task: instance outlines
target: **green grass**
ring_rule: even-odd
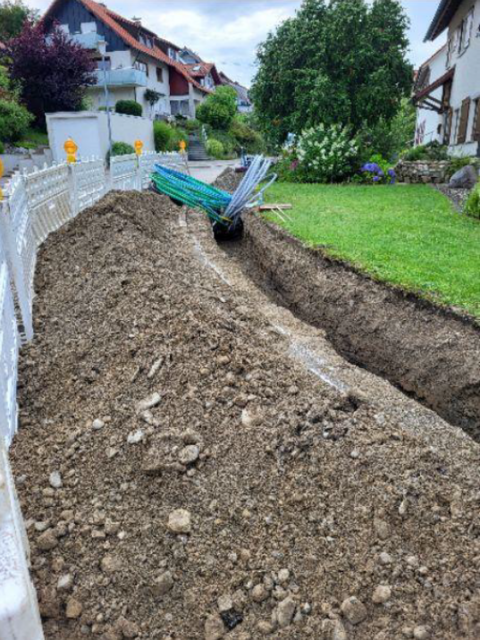
[[[283,223],[275,214],[269,214],[269,218],[312,247],[320,247],[330,256],[340,258],[378,279],[411,290],[437,303],[461,308],[480,319],[480,222],[458,214],[445,196],[424,185],[362,186],[302,185],[278,183],[267,192],[267,201],[292,203],[294,210],[285,212],[292,219]]]
[[[48,146],[49,142],[47,133],[37,129],[30,128],[22,139],[14,143],[16,147],[22,147],[28,149],[36,149],[39,145],[44,145]]]

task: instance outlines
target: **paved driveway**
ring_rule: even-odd
[[[213,183],[227,167],[230,167],[239,164],[239,160],[211,160],[213,161],[193,162],[189,162],[189,166],[192,177],[207,183]]]

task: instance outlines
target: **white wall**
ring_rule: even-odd
[[[450,151],[456,155],[467,155],[476,154],[478,143],[472,141],[471,138],[474,115],[474,100],[480,97],[480,37],[479,33],[480,19],[480,0],[476,0],[473,4],[471,0],[463,0],[450,25],[448,36],[452,37],[462,21],[474,4],[475,6],[472,34],[469,46],[460,56],[457,51],[453,54],[451,64],[455,66],[455,75],[452,88],[451,105],[454,110],[461,109],[462,101],[468,97],[472,99],[469,122],[467,130],[467,143],[463,145],[452,145]]]
[[[88,158],[95,157],[105,158],[109,148],[108,121],[106,112],[66,112],[47,115],[47,127],[50,145],[55,163],[66,159],[66,154],[63,147],[67,139],[71,137],[79,147],[78,157]],[[113,142],[124,142],[133,145],[136,140],[141,140],[144,144],[144,151],[154,151],[153,123],[150,119],[111,113],[112,137]]]
[[[438,125],[444,126],[444,116],[434,111],[419,108],[417,111],[417,119],[415,144],[427,144],[433,141],[443,142],[443,127],[440,135],[438,132]],[[428,84],[432,84],[437,79],[446,73],[446,48],[442,48],[429,62],[430,72],[430,76]],[[438,100],[442,100],[443,89],[441,87],[430,95]]]

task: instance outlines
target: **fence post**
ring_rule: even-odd
[[[30,302],[29,287],[21,257],[18,252],[15,235],[12,228],[11,221],[11,211],[8,197],[0,202],[0,234],[3,240],[8,262],[12,273],[16,296],[16,300],[20,308],[22,322],[26,340],[29,341],[33,339],[33,333],[32,310]],[[22,175],[21,180],[26,180]]]

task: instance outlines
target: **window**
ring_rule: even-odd
[[[85,22],[80,25],[82,35],[83,34],[92,33],[96,33],[97,31],[97,26],[96,22]]]
[[[134,68],[145,73],[148,78],[149,75],[149,70],[148,65],[142,62],[141,62],[138,61],[133,64]]]
[[[459,34],[459,54],[462,54],[468,47],[470,43],[473,25],[474,15],[474,9],[471,9],[467,15],[462,22],[458,30]]]
[[[101,60],[97,61],[97,69],[102,70],[107,70],[107,71],[111,69],[111,58],[109,57],[105,57],[103,62],[103,60]]]
[[[177,60],[177,54],[176,50],[170,47],[168,49],[168,55],[170,58],[171,59],[175,61]]]
[[[163,83],[163,70],[161,67],[157,67],[156,69],[157,81],[161,83]]]
[[[69,26],[68,24],[61,24],[60,23],[59,28],[63,33],[68,34],[70,33]]]

